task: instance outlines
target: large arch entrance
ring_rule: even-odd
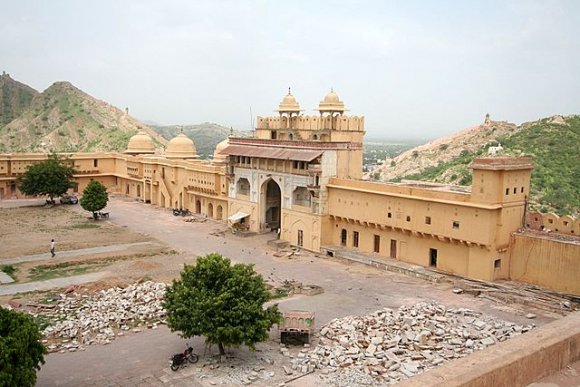
[[[276,230],[280,227],[281,211],[281,191],[279,185],[274,180],[270,179],[263,183],[261,188],[262,208],[262,220],[263,218],[262,227],[263,229]]]

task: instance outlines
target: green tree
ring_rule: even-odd
[[[40,343],[41,335],[38,327],[31,316],[23,313],[10,310],[0,307],[0,386],[34,386],[37,378],[36,372],[44,362],[44,356],[47,352],[45,347]]]
[[[27,195],[48,195],[51,201],[55,198],[65,193],[68,189],[73,187],[73,176],[76,172],[67,159],[64,159],[55,154],[50,154],[47,160],[31,165],[23,175],[19,177],[18,182],[19,187],[22,192]]]
[[[108,194],[105,186],[101,183],[95,180],[92,180],[83,191],[83,195],[80,200],[82,208],[93,213],[93,218],[97,220],[97,216],[96,212],[106,207],[108,200]]]
[[[168,325],[172,331],[180,331],[183,337],[206,336],[206,343],[217,344],[221,355],[225,355],[224,346],[235,346],[246,345],[251,349],[255,349],[254,343],[265,341],[268,337],[268,332],[272,325],[280,322],[281,316],[276,304],[264,309],[263,304],[272,298],[262,277],[254,271],[253,265],[237,264],[232,265],[229,259],[213,252],[203,257],[198,257],[195,265],[186,265],[181,274],[181,279],[176,279],[166,290],[164,302],[168,317]]]

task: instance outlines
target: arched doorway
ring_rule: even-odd
[[[222,220],[223,216],[223,209],[221,205],[218,205],[216,211],[217,209],[216,218],[218,220]]]
[[[213,205],[214,204],[210,203],[208,205],[208,217],[213,218]]]
[[[197,213],[201,213],[201,202],[200,200],[196,200],[196,207],[195,212]]]
[[[281,209],[281,191],[279,185],[272,179],[267,180],[269,181],[264,182],[261,189],[262,206],[262,223],[264,229],[276,230],[280,227]]]

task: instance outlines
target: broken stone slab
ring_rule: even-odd
[[[495,340],[494,339],[490,337],[487,337],[481,340],[481,344],[487,346],[493,345],[495,344]]]

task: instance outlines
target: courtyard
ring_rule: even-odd
[[[16,283],[0,286],[0,303],[11,301],[21,305],[40,302],[58,293],[53,290],[38,291],[49,281],[62,280],[63,288],[75,284],[88,293],[116,286],[126,286],[142,279],[167,283],[178,276],[184,263],[193,263],[196,256],[217,252],[237,262],[254,264],[257,271],[275,288],[292,281],[321,287],[323,292],[312,296],[299,294],[277,299],[281,310],[307,310],[316,312],[316,326],[321,327],[334,319],[349,316],[362,316],[383,308],[395,309],[420,303],[434,301],[449,308],[465,308],[520,325],[534,324],[540,326],[557,319],[559,315],[518,304],[510,305],[466,294],[454,294],[452,282],[434,283],[396,273],[382,271],[360,264],[311,253],[304,250],[281,255],[266,242],[277,237],[273,232],[246,238],[231,234],[224,223],[209,219],[202,222],[184,222],[184,218],[173,216],[170,211],[120,197],[113,197],[108,204],[109,219],[95,222],[78,206],[58,206],[54,208],[32,207],[7,208],[0,210],[0,234],[2,238],[0,265],[9,264],[16,267]],[[216,363],[217,348],[205,348],[202,337],[187,340],[201,356],[199,363],[174,373],[168,370],[168,359],[173,354],[184,349],[186,341],[160,324],[156,329],[143,329],[136,332],[131,331],[106,345],[89,345],[81,351],[49,354],[39,374],[38,386],[86,385],[201,385],[247,384],[247,375],[259,377],[251,385],[277,385],[285,382],[289,385],[345,385],[313,372],[292,382],[299,372],[287,372],[281,365],[290,364],[280,350],[276,328],[271,333],[271,341],[258,345],[255,353],[244,348],[230,349],[226,363]],[[49,242],[54,238],[57,242],[57,256],[50,259]],[[298,357],[304,348],[289,348],[291,355]],[[535,314],[533,321],[525,316]]]

